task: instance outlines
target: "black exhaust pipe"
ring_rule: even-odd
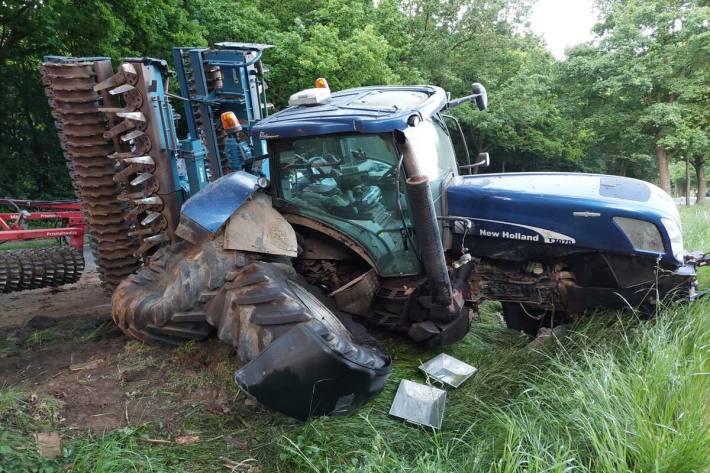
[[[449,306],[452,301],[452,289],[444,254],[443,246],[428,177],[421,175],[416,175],[406,179],[408,197],[409,197],[411,215],[413,220],[420,257],[430,283],[432,298],[432,302],[441,306]]]

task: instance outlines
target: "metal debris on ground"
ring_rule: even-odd
[[[389,413],[394,416],[414,424],[436,428],[440,428],[444,414],[446,399],[446,391],[430,386],[417,383],[407,380],[401,380]]]
[[[442,353],[419,366],[419,369],[423,371],[427,376],[435,380],[453,387],[457,388],[477,371],[476,368],[449,355]]]

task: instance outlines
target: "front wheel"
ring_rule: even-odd
[[[537,307],[521,303],[503,302],[503,318],[508,328],[515,330],[522,331],[531,336],[536,336],[540,328],[546,327],[549,328],[559,325],[567,321],[569,315],[564,311]]]

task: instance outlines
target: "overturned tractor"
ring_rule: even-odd
[[[469,331],[471,318],[482,300],[501,300],[507,325],[532,334],[596,308],[651,307],[667,295],[689,299],[696,297],[695,267],[708,259],[689,257],[684,251],[678,213],[670,197],[651,184],[627,178],[580,174],[544,173],[459,175],[487,162],[485,155],[472,164],[467,155],[456,157],[443,112],[472,102],[480,110],[486,109],[486,90],[476,83],[470,96],[452,100],[436,86],[366,87],[331,93],[324,80],[290,98],[289,107],[270,116],[260,59],[268,45],[220,42],[215,48],[175,48],[173,57],[181,95],[170,95],[165,62],[148,58],[126,59],[114,73],[107,58],[48,58],[44,66],[48,93],[77,190],[88,209],[93,246],[106,288],[112,289],[113,318],[125,333],[142,341],[173,344],[215,336],[234,347],[243,364],[234,377],[241,388],[265,405],[295,418],[351,412],[381,389],[390,371],[390,360],[363,327],[381,327],[433,347],[457,342]],[[189,136],[179,141],[170,98],[180,99]]]

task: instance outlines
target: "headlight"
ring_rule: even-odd
[[[683,262],[684,257],[684,249],[682,233],[680,226],[680,224],[673,220],[668,218],[662,218],[662,222],[667,232],[671,242],[672,252],[677,261]]]
[[[617,216],[613,218],[614,222],[618,225],[630,241],[635,249],[660,253],[664,253],[665,251],[662,238],[658,229],[653,223],[647,221]]]

